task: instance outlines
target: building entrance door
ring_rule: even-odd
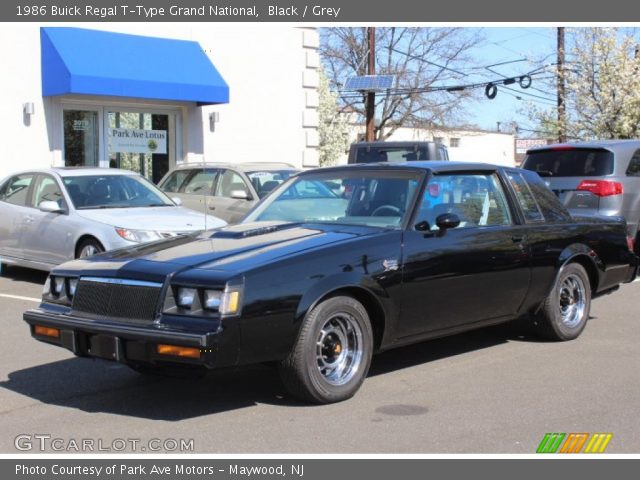
[[[106,130],[108,161],[110,167],[132,170],[144,176],[153,182],[158,183],[161,179],[175,163],[175,115],[159,113],[123,111],[106,111]]]

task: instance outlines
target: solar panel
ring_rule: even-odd
[[[386,90],[391,89],[395,80],[395,75],[365,75],[363,76],[357,76],[348,78],[344,86],[343,90],[362,91],[367,91]]]

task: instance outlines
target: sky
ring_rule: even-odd
[[[552,27],[488,27],[481,29],[484,39],[481,44],[469,52],[480,66],[487,66],[505,62],[511,63],[489,67],[498,74],[494,74],[487,69],[481,69],[484,73],[483,78],[499,79],[500,75],[509,76],[518,76],[534,70],[539,64],[533,62],[556,63],[556,29]],[[492,100],[483,95],[467,106],[467,124],[475,124],[484,129],[496,130],[496,122],[508,122],[515,121],[523,129],[522,136],[535,136],[534,132],[527,132],[526,129],[535,129],[524,112],[531,101],[538,108],[552,108],[556,101],[556,93],[534,76],[530,88],[522,90],[517,83],[509,86],[510,90],[500,85],[496,98]],[[472,80],[480,78],[477,74]]]

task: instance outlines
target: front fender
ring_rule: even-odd
[[[342,272],[324,278],[308,289],[299,301],[295,316],[295,322],[299,326],[307,314],[311,310],[323,299],[335,292],[347,289],[359,291],[373,301],[382,313],[385,327],[396,325],[399,312],[399,306],[385,287],[370,276],[355,272]],[[400,278],[398,274],[398,282],[393,282],[394,286],[400,286]],[[384,332],[388,334],[388,329],[384,328]]]

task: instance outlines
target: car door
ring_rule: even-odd
[[[229,169],[222,169],[218,177],[215,187],[213,196],[208,199],[208,209],[210,214],[223,219],[229,223],[237,223],[243,219],[254,204],[256,200],[251,193],[251,190],[239,172]],[[241,198],[243,194],[246,198]]]
[[[10,178],[4,183],[0,189],[0,240],[0,255],[6,257],[23,258],[23,251],[22,242],[25,227],[33,219],[30,217],[31,209],[27,206],[29,201],[31,189],[35,174],[31,173],[27,173],[14,176]]]
[[[60,184],[53,176],[45,174],[38,174],[34,181],[31,195],[29,216],[32,220],[26,224],[22,241],[24,258],[28,260],[45,263],[52,265],[57,265],[70,259],[73,249],[71,245],[72,239],[73,226],[69,216],[69,208]],[[57,213],[40,211],[39,206],[43,201],[52,201],[57,203],[63,212]]]
[[[211,196],[219,170],[215,168],[195,168],[190,170],[188,175],[183,182],[176,196],[182,200],[184,206],[200,213],[209,213],[207,205],[208,200]]]
[[[425,333],[455,329],[477,322],[486,322],[515,315],[525,298],[528,288],[530,273],[529,257],[525,231],[509,205],[502,181],[495,172],[434,174],[429,180],[411,228],[405,232],[403,255],[402,320],[398,337],[408,337]],[[445,213],[454,213],[462,220],[457,227],[441,230],[436,226],[437,217]]]

